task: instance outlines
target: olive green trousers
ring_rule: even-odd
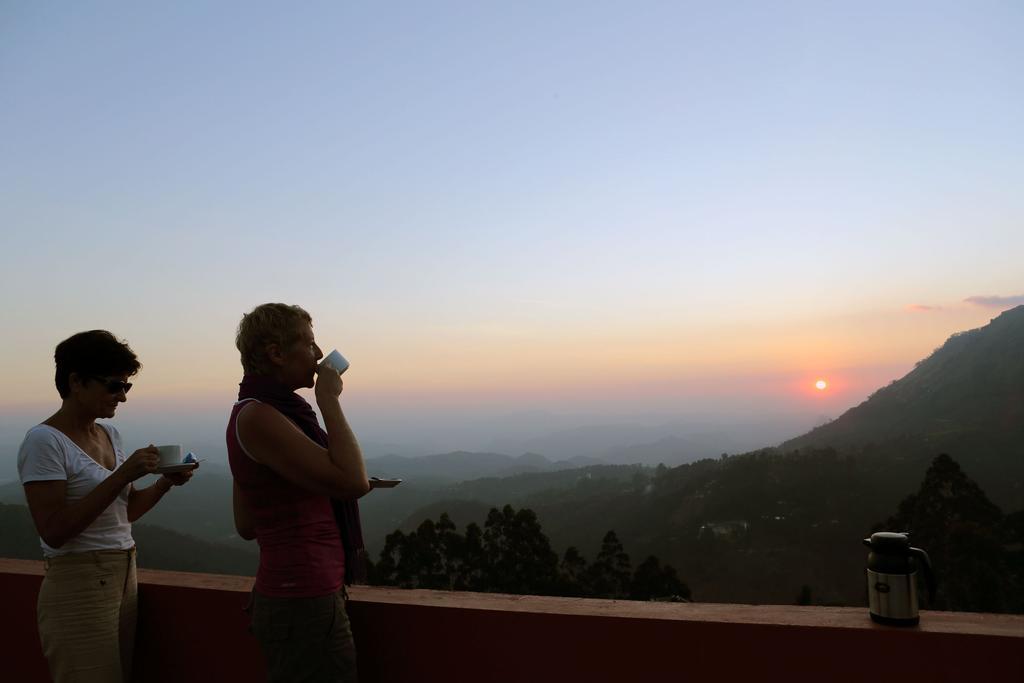
[[[311,598],[275,598],[253,593],[251,616],[251,629],[267,659],[269,683],[356,683],[357,679],[355,647],[342,592]]]

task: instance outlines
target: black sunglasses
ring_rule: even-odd
[[[132,388],[133,384],[129,382],[97,376],[92,376],[92,378],[101,382],[106,390],[111,394],[126,393]]]

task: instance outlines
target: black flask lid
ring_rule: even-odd
[[[869,547],[875,552],[889,554],[909,554],[910,548],[910,542],[907,533],[887,532],[876,532],[868,539],[864,539],[864,544]]]

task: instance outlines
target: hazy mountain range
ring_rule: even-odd
[[[371,474],[406,479],[398,488],[372,493],[361,501],[365,534],[371,554],[379,552],[385,535],[396,528],[409,529],[446,511],[458,525],[481,523],[490,507],[507,504],[533,508],[558,552],[571,544],[592,553],[606,530],[614,529],[633,558],[652,553],[675,566],[700,600],[786,602],[804,585],[810,586],[819,601],[854,605],[860,598],[863,553],[858,541],[874,524],[893,515],[900,500],[917,489],[934,455],[946,451],[1005,513],[1024,509],[1024,306],[1004,312],[985,327],[955,335],[909,373],[834,420],[780,445],[724,457],[722,445],[707,451],[714,439],[663,436],[634,446],[608,445],[589,454],[553,459],[528,450],[518,457],[495,452],[454,452],[414,458],[390,455],[367,460]],[[176,491],[145,519],[146,524],[165,526],[216,545],[193,549],[215,560],[218,545],[227,553],[220,572],[254,560],[254,547],[234,538],[230,510],[230,480],[226,469],[209,462],[187,490]],[[0,502],[22,503],[22,491],[16,482],[0,486]],[[714,529],[744,528],[739,536],[718,538]],[[3,519],[13,524],[15,506],[5,507]],[[172,557],[192,541],[178,537]],[[21,556],[38,554],[35,544]],[[23,529],[16,537],[35,538]]]
[[[760,410],[678,415],[656,414],[612,415],[573,413],[557,414],[544,411],[463,415],[443,413],[414,417],[399,415],[387,421],[360,416],[357,411],[350,415],[367,460],[395,456],[410,458],[460,452],[504,454],[510,456],[540,454],[553,463],[602,462],[612,464],[628,462],[679,464],[726,452],[735,453],[778,443],[827,419],[813,412],[768,412]],[[180,443],[212,463],[227,464],[223,432],[230,404],[223,411],[197,415],[185,414],[157,419],[137,414],[129,415],[133,405],[125,405],[126,417],[114,421],[128,446],[132,448],[151,443]],[[52,406],[31,414],[12,413],[0,414],[0,483],[16,478],[15,455],[26,431],[53,410]],[[489,468],[484,474],[495,474]]]
[[[844,413],[841,417],[782,444],[783,450],[812,446],[856,447],[911,435],[939,447],[967,438],[1008,445],[1019,453],[1024,445],[1024,305],[1001,314],[984,327],[956,334],[904,377],[877,391],[866,401]]]
[[[367,503],[406,532],[446,511],[457,524],[482,523],[491,507],[507,503],[534,509],[556,548],[574,545],[593,554],[605,530],[615,529],[634,558],[651,552],[677,567],[701,600],[786,601],[804,585],[811,586],[820,601],[853,604],[859,599],[862,550],[856,541],[879,521],[893,515],[901,499],[916,490],[935,455],[947,451],[1006,513],[1024,508],[1024,435],[1019,412],[1024,388],[1024,306],[999,315],[989,326],[954,336],[904,378],[883,389],[836,420],[782,446],[655,471],[650,468],[597,466],[554,472],[531,472],[455,483],[426,495],[414,485],[383,505],[383,497]],[[740,539],[703,541],[701,530],[739,522],[746,530]],[[400,512],[417,501],[429,501],[400,520]]]

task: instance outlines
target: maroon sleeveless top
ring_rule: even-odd
[[[291,483],[266,466],[256,462],[248,456],[238,438],[236,417],[253,399],[236,402],[231,413],[226,434],[228,456],[231,472],[240,489],[243,503],[251,513],[260,550],[259,565],[255,583],[256,592],[269,597],[316,597],[333,593],[341,588],[344,577],[344,551],[329,497],[312,493]]]

